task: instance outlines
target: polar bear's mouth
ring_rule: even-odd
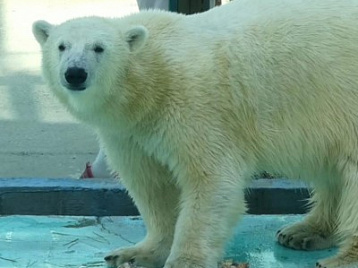
[[[67,85],[65,87],[70,90],[75,91],[82,91],[86,89],[86,86],[79,86],[81,85],[77,86]]]

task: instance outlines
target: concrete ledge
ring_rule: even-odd
[[[248,204],[248,214],[302,214],[307,212],[307,200],[310,196],[310,190],[308,189],[306,184],[300,181],[281,179],[260,179],[252,181],[253,182],[246,192],[245,197]]]
[[[101,216],[123,216],[138,215],[138,211],[124,189],[117,180],[111,179],[100,179],[79,180],[66,178],[62,179],[26,178],[2,178],[0,181],[0,215],[58,215]],[[298,214],[305,213],[305,201],[309,196],[309,192],[303,183],[295,181],[290,181],[282,179],[260,179],[254,181],[252,185],[246,191],[246,198],[250,214]]]

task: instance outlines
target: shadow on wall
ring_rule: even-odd
[[[3,4],[3,0],[0,0],[0,56],[3,50],[4,52],[4,47],[3,38],[2,38],[4,35],[5,29],[4,22],[3,17],[4,19],[3,9],[4,11]]]
[[[39,95],[39,92],[35,92],[38,86],[43,84],[42,78],[38,75],[34,75],[23,71],[18,72],[14,72],[5,76],[0,76],[0,86],[1,90],[0,95],[0,107],[2,107],[2,110],[0,114],[0,118],[7,119],[27,120],[31,120],[40,119],[41,117],[39,110],[40,103],[39,102],[41,98],[36,98],[36,95]]]

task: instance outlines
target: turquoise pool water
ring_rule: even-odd
[[[137,217],[105,217],[99,218],[93,217],[27,216],[7,216],[0,218],[0,268],[7,268],[52,268],[56,267],[77,268],[104,267],[103,257],[107,252],[116,248],[132,244],[144,238],[145,228],[141,219]],[[249,262],[251,268],[304,268],[314,267],[316,260],[332,255],[334,250],[328,250],[311,252],[297,251],[284,248],[278,245],[274,239],[275,233],[281,226],[301,219],[302,216],[290,215],[278,215],[262,216],[246,215],[238,225],[234,235],[227,246],[226,257],[245,262]]]

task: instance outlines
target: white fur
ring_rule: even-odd
[[[44,75],[50,87],[73,115],[95,128],[113,169],[118,172],[142,214],[148,230],[146,239],[134,247],[115,251],[107,257],[108,264],[116,265],[134,258],[139,265],[170,268],[214,268],[235,223],[245,210],[243,190],[253,173],[265,170],[312,182],[315,190],[312,200],[312,211],[303,222],[279,231],[277,237],[280,243],[289,247],[308,250],[328,247],[338,243],[342,244],[340,253],[331,259],[319,262],[320,267],[332,268],[358,264],[358,205],[357,201],[358,181],[358,1],[348,0],[239,0],[201,14],[187,16],[160,11],[147,11],[119,19],[108,19],[92,17],[72,20],[58,26],[50,26],[44,22],[34,24],[34,33],[42,47]],[[79,92],[70,91],[60,84],[62,72],[71,60],[78,60],[88,71],[89,76],[86,90]],[[99,55],[94,55],[91,47],[99,41],[106,49]],[[72,48],[60,55],[57,46],[61,41]]]

